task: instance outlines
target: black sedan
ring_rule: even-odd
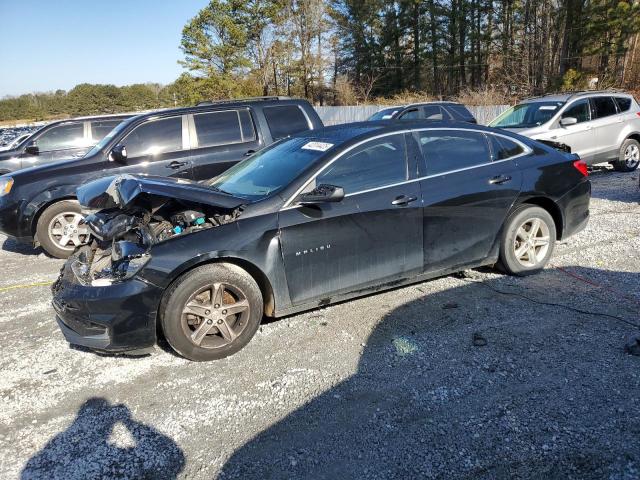
[[[65,265],[52,291],[59,324],[68,342],[103,351],[143,351],[155,345],[158,331],[178,353],[192,360],[220,359],[238,351],[252,339],[264,315],[277,317],[473,267],[497,264],[509,274],[524,275],[537,272],[547,264],[556,242],[582,230],[589,218],[590,185],[585,164],[572,154],[566,154],[518,135],[463,123],[421,122],[361,123],[328,128],[289,137],[256,154],[206,184],[176,179],[128,175],[99,179],[80,188],[78,193],[92,237],[90,244],[79,248]]]

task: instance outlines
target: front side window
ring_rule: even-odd
[[[276,140],[298,133],[309,130],[310,128],[308,121],[301,109],[296,105],[281,105],[281,106],[264,107],[264,114],[268,124],[273,139]]]
[[[624,112],[629,110],[631,106],[631,98],[627,97],[614,97],[614,99],[617,104],[618,108],[620,112]]]
[[[392,119],[400,110],[396,107],[392,108],[387,108],[379,111],[372,115],[367,119],[368,121],[387,120]]]
[[[511,128],[529,128],[542,125],[549,121],[559,110],[564,104],[564,102],[550,101],[537,101],[520,104],[510,108],[504,112],[488,125],[492,127]]]
[[[91,121],[91,132],[93,141],[99,141],[112,131],[122,120],[103,120],[99,121]]]
[[[83,123],[75,123],[71,124],[61,125],[50,128],[37,138],[36,144],[41,151],[50,151],[84,147],[87,143],[84,137],[84,127]]]
[[[594,109],[594,117],[597,119],[617,114],[616,106],[612,98],[602,96],[604,97],[594,97],[591,99]]]
[[[459,130],[428,130],[418,132],[418,136],[426,166],[426,175],[435,175],[451,171],[485,164],[491,162],[491,157],[488,144],[484,135],[478,132]]]
[[[180,116],[150,121],[135,128],[122,142],[126,146],[128,158],[132,158],[150,155],[157,155],[162,153],[171,152],[182,150],[182,118]]]
[[[422,118],[421,117],[419,109],[415,108],[410,110],[409,110],[401,114],[399,118],[403,120],[409,120]]]
[[[242,133],[238,111],[225,111],[195,114],[193,116],[199,147],[204,147],[236,143],[242,142]]]
[[[590,109],[588,100],[584,99],[585,100],[580,100],[574,103],[570,106],[562,113],[561,118],[565,118],[570,117],[576,118],[578,123],[579,123],[591,120]]]
[[[394,134],[370,141],[356,148],[334,162],[316,177],[316,185],[327,184],[342,187],[346,194],[355,193],[365,190],[381,187],[405,181],[407,177],[407,172],[404,135],[400,134]]]

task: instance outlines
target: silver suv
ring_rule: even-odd
[[[613,91],[585,91],[531,98],[507,110],[491,122],[488,126],[502,128],[539,140],[567,145],[588,164],[610,162],[617,171],[634,171],[640,163],[640,107],[637,101],[629,94]]]

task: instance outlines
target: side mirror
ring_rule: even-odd
[[[30,155],[39,155],[39,148],[35,143],[35,141],[30,141],[27,145],[24,152]]]
[[[126,162],[127,158],[127,153],[125,145],[116,145],[111,151],[109,155],[109,160],[112,161],[122,163]]]
[[[345,196],[343,188],[336,186],[323,184],[317,186],[315,189],[309,192],[301,194],[298,198],[298,203],[305,205],[313,205],[331,202],[340,202]]]
[[[565,126],[574,125],[578,123],[578,122],[577,118],[573,117],[563,117],[565,118],[561,118],[560,123],[561,126]]]

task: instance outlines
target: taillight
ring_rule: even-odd
[[[587,164],[582,160],[577,160],[573,162],[573,166],[584,176],[588,176],[588,171]]]

